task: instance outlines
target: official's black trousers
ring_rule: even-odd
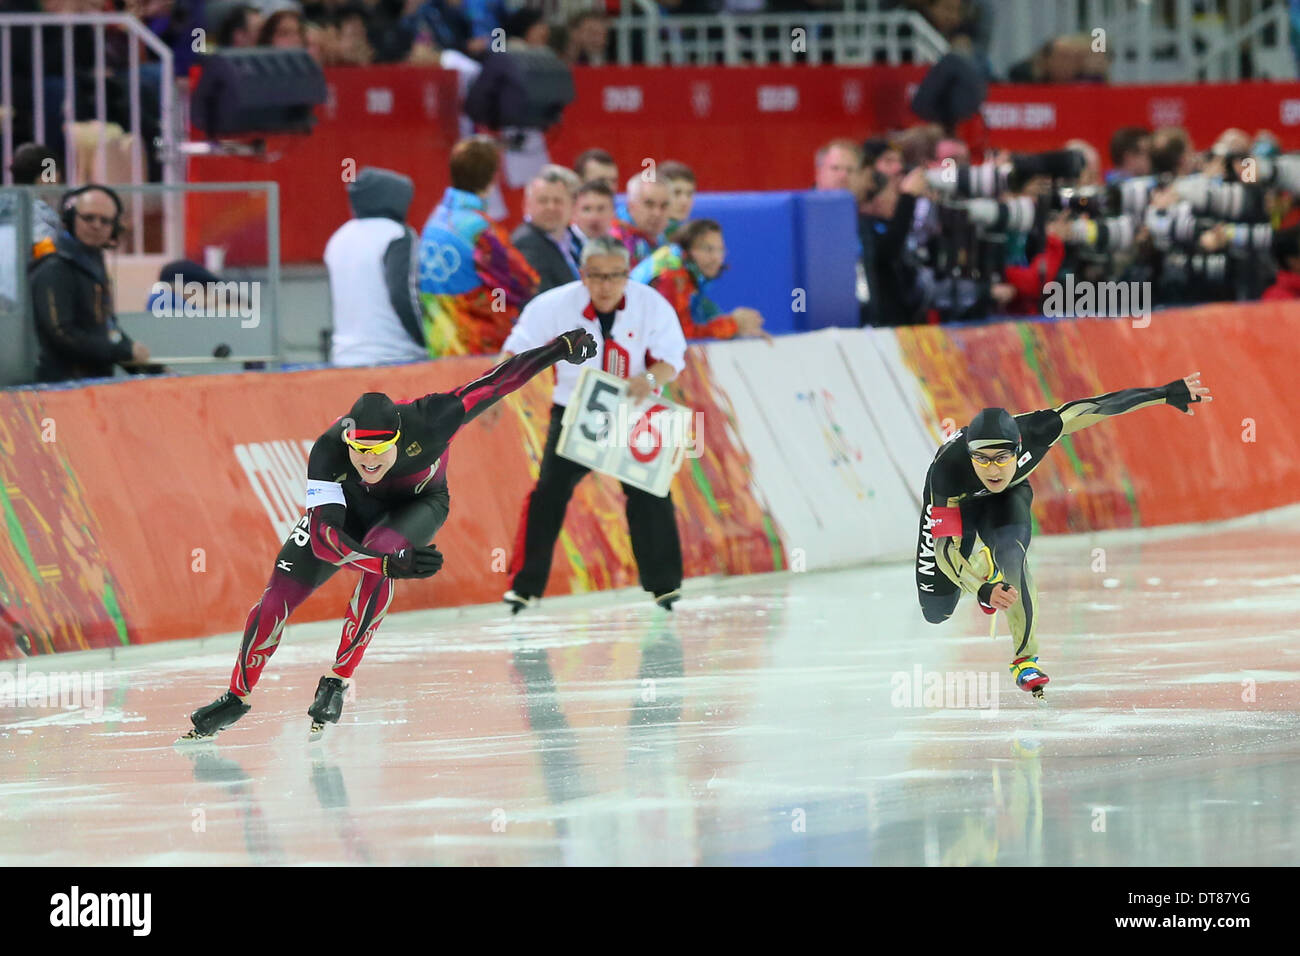
[[[556,448],[561,430],[564,406],[553,405],[547,438],[537,485],[530,494],[522,521],[522,549],[517,535],[512,589],[524,597],[541,597],[548,581],[555,544],[561,530],[567,506],[574,489],[590,469],[557,454]],[[679,588],[682,580],[682,554],[671,494],[661,498],[623,483],[629,532],[642,587],[653,594],[662,594]]]

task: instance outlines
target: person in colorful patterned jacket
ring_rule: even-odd
[[[631,221],[616,220],[609,234],[628,249],[632,267],[636,266],[664,243],[663,233],[668,225],[671,194],[668,185],[659,179],[647,181],[639,173],[627,181],[627,208]]]
[[[631,279],[651,286],[668,300],[676,312],[686,338],[706,338],[721,339],[762,334],[763,318],[757,310],[741,306],[726,314],[706,295],[707,287],[722,271],[725,255],[721,225],[712,219],[701,219],[682,224],[674,234],[674,242],[658,249],[631,272]]]
[[[424,226],[419,248],[419,288],[426,342],[432,357],[454,354],[494,354],[499,352],[524,302],[535,294],[538,276],[501,228],[486,215],[486,199],[501,163],[499,147],[489,136],[473,136],[459,142],[452,150],[450,168],[452,183]]]

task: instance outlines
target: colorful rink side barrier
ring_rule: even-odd
[[[687,576],[812,569],[909,558],[914,548],[920,485],[942,434],[989,404],[1025,411],[1124,387],[1160,385],[1199,369],[1216,400],[1189,418],[1169,408],[1144,409],[1067,437],[1034,476],[1035,510],[1043,533],[1222,519],[1300,501],[1300,439],[1290,425],[1290,384],[1300,359],[1300,308],[1259,303],[1159,312],[1144,329],[1124,320],[1088,319],[888,330],[829,330],[776,340],[715,343],[691,348],[687,371],[669,388],[671,399],[698,412],[693,446],[673,485]],[[72,389],[0,392],[0,498],[7,534],[0,538],[0,659],[237,631],[265,585],[279,544],[301,514],[307,453],[313,440],[365,390],[382,390],[400,399],[450,388],[473,378],[490,364],[482,358],[457,358],[398,367],[150,379]],[[430,581],[400,581],[394,608],[403,610],[496,601],[509,584],[506,572],[524,499],[536,478],[549,412],[551,377],[544,375],[455,438],[450,451],[451,516],[437,540],[447,566]],[[637,586],[618,483],[595,475],[578,486],[557,550],[549,594]],[[304,621],[338,617],[355,584],[349,572],[340,572],[294,615]]]
[[[1282,506],[1300,500],[1300,442],[1287,394],[1290,374],[1300,360],[1300,307],[1283,303],[1206,306],[1152,313],[1148,328],[1123,319],[1081,319],[1031,323],[1000,323],[962,328],[918,327],[897,330],[906,367],[931,396],[931,422],[965,424],[980,407],[999,405],[1016,412],[1049,407],[1073,399],[1128,387],[1161,385],[1199,370],[1215,401],[1186,417],[1169,408],[1146,408],[1065,437],[1034,476],[1034,509],[1042,531],[1050,533],[1218,520]]]
[[[454,387],[477,377],[491,365],[485,358],[458,358],[383,369],[309,371],[140,380],[75,389],[0,393],[9,452],[4,457],[4,506],[11,533],[0,543],[1,657],[99,647],[237,631],[266,584],[279,545],[301,515],[307,454],[313,441],[366,390],[383,390],[400,400]],[[399,607],[408,609],[496,601],[509,585],[506,571],[522,505],[535,480],[548,419],[552,376],[545,374],[506,401],[501,414],[471,424],[453,441],[449,453],[451,516],[437,539],[448,564],[433,580],[399,582]],[[747,486],[746,460],[709,384],[701,352],[677,385],[679,398],[703,415],[706,452],[685,464],[675,486],[687,575],[770,571],[781,566],[779,538]],[[592,478],[578,487],[557,553],[550,594],[636,586],[637,574],[625,530],[622,493],[615,482]],[[356,582],[341,571],[299,609],[294,621],[338,618]],[[53,423],[53,441],[42,442],[41,422]]]

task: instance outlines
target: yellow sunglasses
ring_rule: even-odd
[[[351,448],[359,453],[364,454],[380,455],[394,447],[401,437],[401,433],[399,429],[396,433],[393,438],[372,446],[364,446],[349,438],[344,433],[343,441]]]
[[[987,468],[993,465],[1004,466],[1016,460],[1016,456],[1014,452],[1010,451],[1004,451],[992,458],[978,453],[972,453],[970,456],[972,462],[981,467]]]

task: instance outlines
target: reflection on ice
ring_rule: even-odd
[[[510,619],[497,607],[390,616],[367,656],[341,721],[317,746],[306,742],[306,708],[338,625],[292,626],[245,719],[207,748],[181,752],[170,745],[193,707],[210,699],[228,674],[235,638],[24,661],[28,673],[62,668],[103,677],[101,713],[0,702],[0,864],[877,864],[975,865],[1288,864],[1300,859],[1299,704],[1300,576],[1290,570],[1299,522],[1289,516],[1262,527],[1107,537],[1106,574],[1092,572],[1090,539],[1038,539],[1033,556],[1040,588],[1042,661],[1052,678],[1046,707],[1033,705],[1005,673],[1005,627],[990,641],[987,619],[967,606],[941,627],[920,619],[908,566],[688,582],[685,599],[669,615],[634,594],[548,599],[537,612]],[[898,694],[899,675],[994,676],[997,696],[956,702]]]

